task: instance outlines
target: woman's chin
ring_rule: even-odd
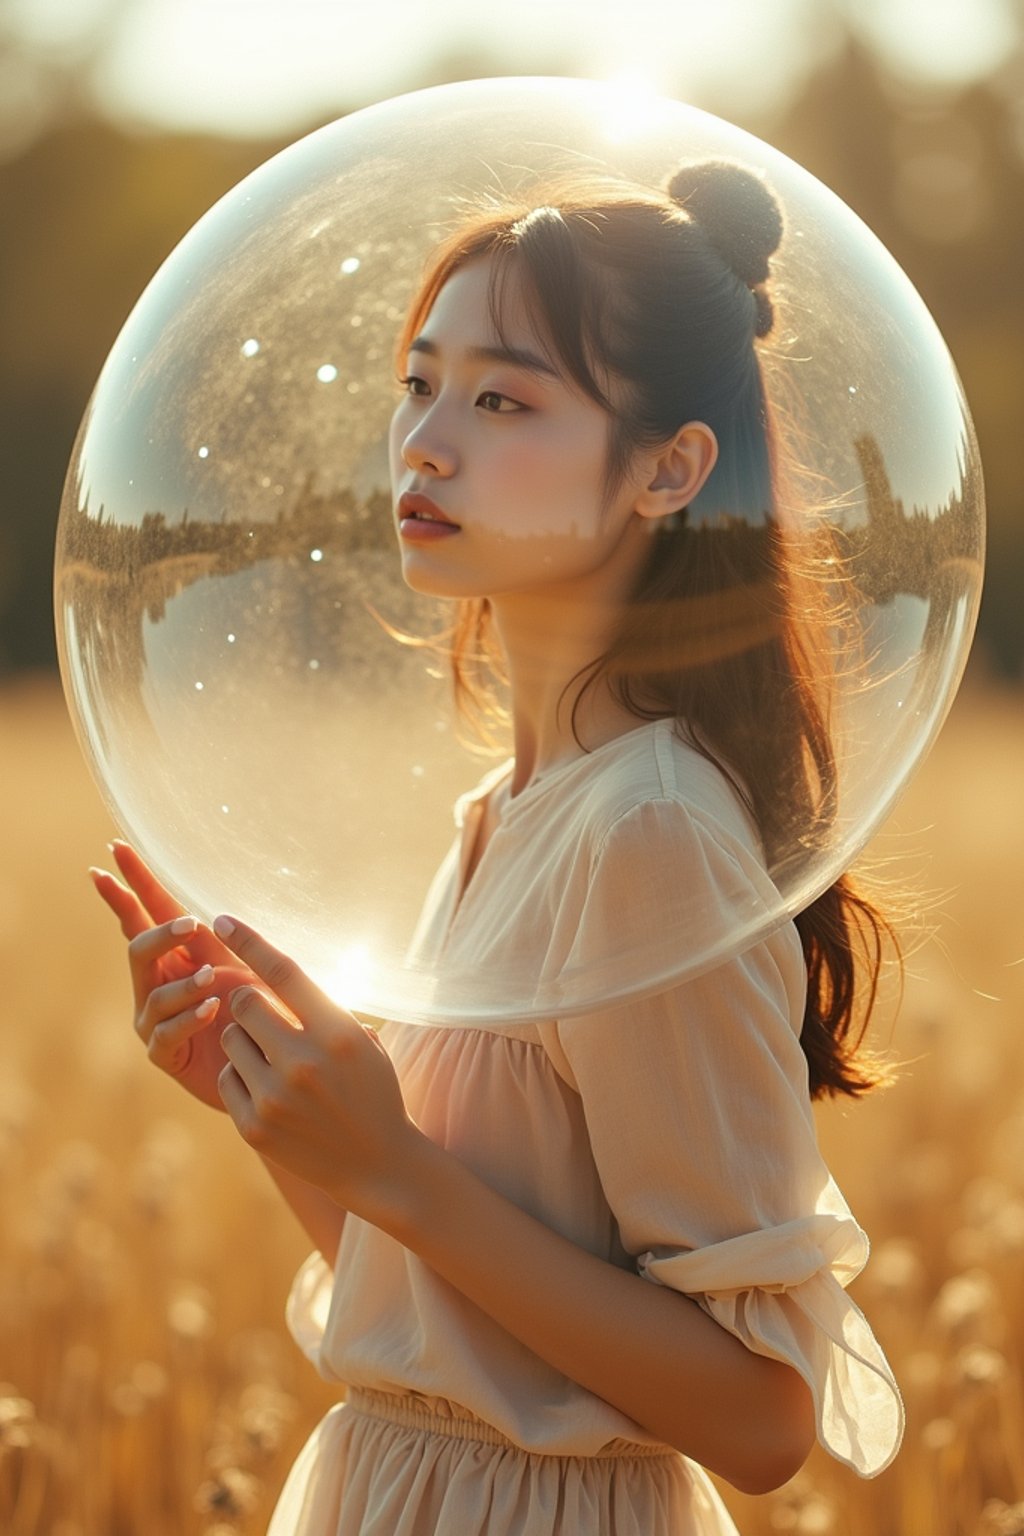
[[[487,596],[476,584],[468,581],[458,581],[452,574],[415,557],[402,556],[402,577],[405,584],[412,591],[423,596],[444,600],[469,599]]]

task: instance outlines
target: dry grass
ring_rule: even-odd
[[[78,757],[55,685],[41,682],[0,695],[0,779],[6,799],[0,881],[0,952],[4,981],[0,1094],[0,1529],[8,1536],[208,1536],[261,1532],[292,1455],[330,1398],[283,1334],[282,1297],[305,1242],[230,1129],[147,1069],[129,1034],[120,949],[82,873],[102,857],[110,827]],[[822,1134],[836,1173],[874,1239],[874,1260],[856,1289],[896,1367],[908,1400],[908,1437],[895,1467],[867,1485],[818,1454],[794,1485],[763,1501],[728,1496],[746,1536],[782,1531],[809,1536],[980,1536],[1024,1532],[1024,1101],[1024,1041],[1018,1028],[1024,1000],[1024,827],[1020,791],[1024,723],[1019,698],[974,692],[964,697],[886,840],[896,859],[927,848],[929,882],[950,891],[940,922],[942,940],[915,957],[893,1044],[908,1065],[898,1086],[864,1105],[822,1111]]]

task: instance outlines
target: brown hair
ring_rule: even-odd
[[[679,168],[663,195],[614,182],[545,189],[543,206],[491,207],[463,226],[436,253],[398,343],[402,357],[448,277],[474,259],[491,259],[491,314],[500,336],[505,286],[511,277],[522,283],[541,337],[576,386],[606,409],[612,422],[606,479],[613,490],[638,447],[665,444],[687,421],[704,421],[719,440],[719,460],[700,494],[653,538],[651,551],[613,644],[574,680],[573,726],[582,694],[601,678],[638,719],[675,718],[679,732],[724,771],[755,817],[772,874],[784,869],[794,822],[801,827],[803,851],[825,840],[835,814],[836,778],[827,682],[811,662],[836,614],[824,611],[820,561],[830,553],[821,532],[800,536],[783,513],[791,494],[755,341],[773,328],[768,261],[783,235],[780,210],[772,193],[755,174],[733,165],[714,163]],[[811,1096],[864,1093],[887,1074],[861,1047],[892,928],[845,874],[795,918],[809,975],[801,1042],[808,1061]],[[487,600],[460,601],[447,641],[458,706],[485,726],[497,710],[492,681],[502,671]]]

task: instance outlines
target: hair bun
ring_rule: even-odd
[[[671,198],[697,222],[726,263],[741,280],[754,290],[769,277],[769,259],[780,243],[783,231],[782,210],[774,194],[758,174],[741,165],[726,161],[710,161],[681,165],[668,180],[666,189]]]

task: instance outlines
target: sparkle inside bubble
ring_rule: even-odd
[[[242,344],[241,353],[242,357],[250,358],[256,355],[260,350],[260,342],[255,338],[249,338]]]
[[[207,459],[210,451],[208,445],[201,445],[198,450],[198,457],[201,459]]]
[[[316,378],[322,383],[330,383],[335,381],[338,376],[338,370],[336,366],[332,364],[324,364],[317,369]]]
[[[360,260],[356,257],[348,257],[343,260],[340,265],[340,273],[343,275],[352,275],[360,268]]]
[[[323,552],[320,548],[314,548],[310,550],[309,557],[312,562],[317,563],[321,562],[324,559]]]

